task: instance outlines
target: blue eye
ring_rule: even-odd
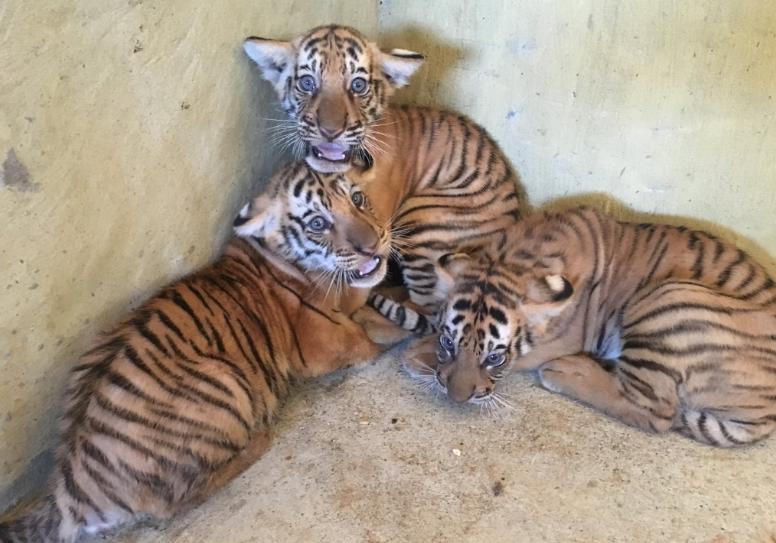
[[[455,346],[453,340],[448,336],[441,336],[440,339],[440,343],[442,347],[446,350],[451,352],[453,351]]]
[[[324,217],[320,216],[314,216],[307,224],[309,229],[315,232],[321,232],[325,230],[329,227],[329,223]]]
[[[363,93],[367,90],[368,86],[367,81],[363,78],[359,77],[352,80],[351,84],[351,88],[352,92],[359,94]]]
[[[316,88],[316,82],[313,76],[309,75],[304,75],[299,79],[298,83],[298,87],[303,91],[309,93],[313,92]]]
[[[505,361],[505,357],[504,353],[496,352],[492,352],[486,357],[486,362],[488,366],[493,367],[502,365]]]

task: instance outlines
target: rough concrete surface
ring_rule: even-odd
[[[344,372],[300,387],[287,405],[276,428],[274,444],[266,455],[234,482],[197,509],[160,526],[123,531],[116,543],[383,542],[663,542],[748,543],[776,528],[776,438],[742,450],[720,450],[698,444],[674,434],[655,436],[637,431],[535,386],[529,376],[512,376],[508,396],[515,409],[488,416],[475,407],[460,408],[424,392],[398,370],[397,358],[389,354],[371,366]]]

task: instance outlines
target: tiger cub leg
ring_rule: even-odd
[[[368,336],[377,343],[383,345],[391,345],[399,342],[414,334],[420,336],[433,332],[434,329],[425,308],[421,308],[409,301],[400,302],[386,294],[384,290],[380,289],[370,295],[367,305],[353,316],[354,320],[363,326]]]
[[[559,393],[591,406],[625,423],[643,430],[662,433],[672,429],[675,423],[679,401],[675,386],[670,383],[662,383],[650,384],[634,373],[619,367],[619,362],[612,360],[612,367],[605,367],[604,363],[598,361],[585,354],[578,354],[559,358],[546,363],[538,368],[538,376],[543,387],[551,391]],[[661,379],[671,380],[661,375]]]
[[[436,336],[427,336],[413,339],[401,355],[403,368],[406,373],[413,379],[431,387],[440,386],[437,380],[436,374],[437,362],[437,353],[438,345]]]
[[[364,306],[353,315],[353,320],[363,327],[364,331],[371,340],[377,344],[388,346],[400,342],[410,336],[411,332],[392,322],[387,319],[372,307]]]
[[[306,378],[315,378],[342,369],[372,362],[387,350],[387,346],[379,345],[370,339],[363,327],[353,319],[342,318],[334,323],[317,329],[313,329],[303,334],[297,334],[301,355],[303,356],[301,373]],[[304,330],[305,324],[311,321],[310,316],[306,314],[298,321],[298,329]]]
[[[257,461],[269,448],[271,444],[271,438],[269,430],[254,431],[247,446],[241,452],[211,474],[202,488],[198,489],[197,494],[186,503],[172,513],[177,514],[185,510],[196,508],[211,496],[238,476]]]

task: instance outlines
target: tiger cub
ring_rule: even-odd
[[[439,258],[446,254],[484,246],[514,224],[524,203],[518,192],[518,180],[500,149],[481,126],[456,113],[409,106],[390,106],[387,102],[396,89],[406,85],[425,59],[419,53],[398,49],[385,52],[353,28],[332,25],[315,28],[290,42],[251,37],[244,42],[244,51],[258,66],[263,77],[272,84],[289,119],[278,127],[277,140],[294,148],[312,168],[322,172],[349,171],[354,164],[371,166],[357,178],[376,206],[378,218],[392,219],[403,277],[413,303],[432,309],[445,298],[437,290]]]
[[[389,233],[372,215],[369,203],[358,187],[342,174],[319,174],[302,163],[287,166],[270,179],[268,191],[242,210],[236,222],[237,237],[229,243],[223,256],[214,264],[166,288],[135,311],[126,322],[105,337],[74,366],[65,399],[57,464],[47,492],[21,517],[0,522],[0,542],[73,543],[81,534],[101,532],[145,515],[164,519],[206,498],[254,462],[269,445],[269,424],[296,378],[312,377],[374,359],[382,350],[319,289],[309,272],[339,274],[355,287],[368,288],[382,280],[390,245]]]
[[[408,353],[407,365],[418,375],[431,373],[437,385],[457,402],[492,402],[497,382],[509,369],[536,370],[540,383],[547,389],[581,401],[635,427],[656,432],[675,430],[704,443],[726,447],[751,443],[768,435],[776,425],[776,285],[760,265],[738,248],[704,232],[658,224],[633,224],[616,221],[589,208],[531,215],[513,229],[504,243],[476,256],[453,255],[444,264],[452,285],[438,324],[439,333]],[[377,300],[387,316],[396,315],[396,308],[384,300]]]

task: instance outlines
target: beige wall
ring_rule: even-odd
[[[381,2],[380,27],[384,43],[424,51],[429,57],[407,98],[427,104],[445,104],[471,116],[489,129],[516,165],[533,204],[575,193],[605,192],[640,211],[700,218],[734,230],[749,239],[741,241],[762,258],[765,249],[776,255],[776,11],[771,3],[762,1],[703,0],[698,2],[597,0],[531,1],[498,0],[417,2],[413,0],[385,0]]]
[[[116,323],[130,304],[148,296],[153,289],[205,263],[217,250],[229,229],[232,214],[253,187],[252,179],[272,170],[275,151],[264,144],[264,117],[280,117],[280,112],[266,105],[275,101],[241,52],[240,41],[249,34],[290,37],[322,22],[341,21],[375,33],[376,3],[359,1],[319,1],[221,0],[217,2],[118,0],[1,1],[0,6],[0,190],[0,508],[35,478],[35,465],[45,468],[46,456],[33,460],[49,443],[66,371],[98,332]],[[30,464],[28,476],[18,479]]]

